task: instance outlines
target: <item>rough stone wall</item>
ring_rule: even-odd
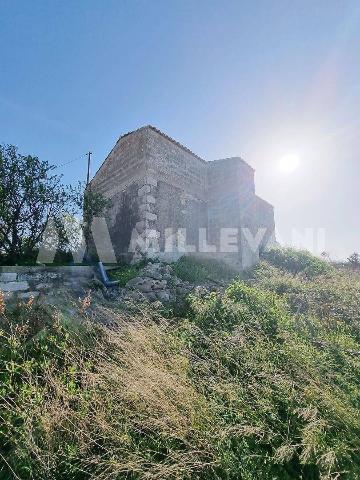
[[[6,300],[17,301],[24,301],[32,298],[36,298],[40,295],[49,297],[57,295],[58,291],[64,287],[69,287],[80,295],[86,290],[90,280],[94,278],[94,272],[92,267],[88,266],[69,266],[49,267],[33,266],[29,267],[21,266],[7,267],[0,267],[0,290],[5,296]]]
[[[111,201],[111,206],[106,214],[106,220],[117,260],[130,260],[134,255],[128,250],[134,230],[138,231],[139,235],[146,236],[146,232],[150,227],[149,223],[152,217],[151,212],[151,205],[155,201],[150,194],[154,182],[147,177],[147,161],[149,157],[148,146],[148,139],[146,129],[141,129],[133,133],[120,138],[108,156],[91,182],[91,188],[101,193]],[[142,227],[146,224],[147,228]]]
[[[100,192],[108,198],[112,198],[118,194],[135,181],[142,179],[146,174],[146,159],[148,158],[146,133],[142,130],[131,133],[120,138],[90,183],[91,187]]]
[[[259,227],[267,227],[267,233],[261,241],[260,247],[273,238],[274,219],[272,206],[255,195],[254,171],[245,161],[238,157],[210,162],[206,162],[181,145],[152,127],[148,126],[126,135],[119,140],[92,181],[91,187],[101,192],[112,201],[112,206],[107,213],[107,222],[117,258],[138,260],[146,250],[148,255],[170,261],[175,260],[184,253],[179,246],[179,231],[183,237],[181,243],[194,246],[196,252],[201,252],[202,246],[199,242],[199,229],[206,229],[205,239],[208,244],[214,244],[219,256],[240,268],[250,266],[258,260],[258,249],[254,251],[247,239],[242,233],[242,229],[247,229],[255,236]],[[229,252],[219,254],[220,244],[220,228],[230,229],[235,228],[239,229],[237,254]],[[173,251],[164,254],[164,249],[173,243]],[[134,242],[134,235],[139,241]]]
[[[258,262],[259,258],[259,251],[274,242],[275,238],[274,229],[275,231],[274,212],[273,207],[255,194],[254,170],[240,156],[212,162],[208,162],[208,214],[210,235],[211,241],[220,247],[221,228],[228,229],[234,229],[238,231],[237,242],[238,254],[221,251],[220,257],[232,265],[242,269],[246,268]]]
[[[149,159],[147,163],[148,173],[157,179],[157,186],[154,192],[154,198],[153,211],[156,216],[156,229],[159,240],[159,251],[164,253],[165,243],[169,246],[172,236],[182,229],[184,243],[193,245],[198,249],[198,228],[207,228],[207,217],[206,192],[207,180],[206,176],[207,166],[206,162],[182,147],[156,131],[149,129],[148,134]],[[177,246],[173,244],[173,251],[158,255],[163,259],[174,260],[184,253],[179,252]]]

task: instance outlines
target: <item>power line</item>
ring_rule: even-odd
[[[56,165],[53,167],[57,168],[61,168],[68,165],[73,163],[83,158],[87,155],[89,155],[86,153],[84,154],[82,154],[75,158],[69,161],[59,165]]]

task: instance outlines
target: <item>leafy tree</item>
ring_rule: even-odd
[[[72,189],[73,200],[80,214],[82,214],[83,220],[83,230],[84,238],[88,249],[87,256],[93,254],[94,247],[91,234],[91,227],[93,218],[102,216],[106,210],[111,205],[111,201],[102,194],[91,189],[91,185],[85,186],[83,182],[79,182],[77,186]]]
[[[91,232],[91,225],[94,217],[101,217],[110,203],[103,195],[85,186],[83,182],[78,182],[78,184],[69,188],[69,209],[59,218],[51,218],[47,225],[42,244],[42,255],[45,251],[45,259],[48,255],[48,260],[40,260],[43,261],[66,263],[73,261],[82,262],[85,254],[86,259],[89,261],[96,258],[96,249],[93,242]]]
[[[352,267],[356,268],[360,268],[360,254],[355,252],[353,254],[349,256],[348,261]]]
[[[30,258],[41,239],[49,218],[58,219],[69,206],[70,198],[69,191],[61,184],[61,176],[52,174],[55,167],[44,161],[29,155],[24,156],[18,153],[17,147],[10,145],[0,145],[0,252],[6,256],[7,263],[15,263],[21,259]]]

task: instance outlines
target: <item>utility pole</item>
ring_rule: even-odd
[[[87,174],[87,180],[86,185],[90,184],[89,183],[90,177],[90,164],[92,152],[89,151],[88,153],[88,157]]]

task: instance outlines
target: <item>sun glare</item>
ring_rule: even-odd
[[[296,154],[287,154],[280,158],[279,163],[279,169],[281,172],[286,174],[294,172],[298,167],[300,163],[300,159],[298,155]]]

